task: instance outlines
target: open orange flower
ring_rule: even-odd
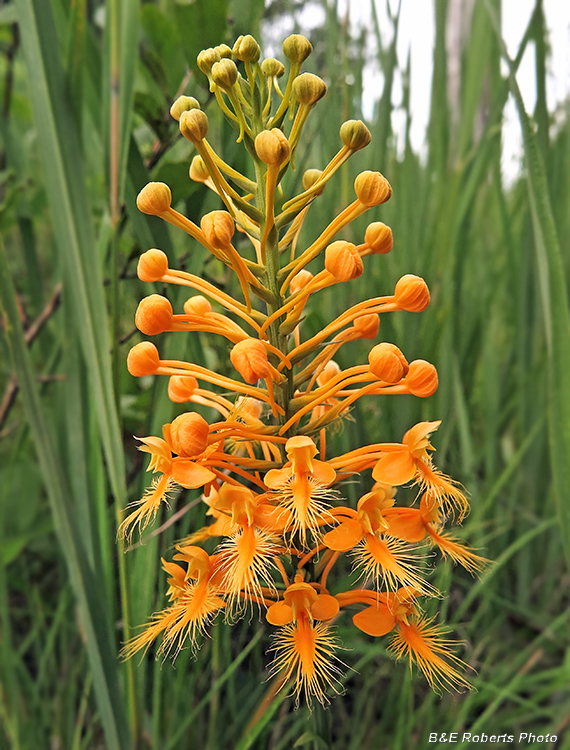
[[[301,693],[305,694],[309,706],[313,697],[323,704],[328,701],[326,692],[329,687],[338,692],[339,661],[335,655],[337,644],[329,626],[325,624],[339,613],[339,603],[335,598],[327,594],[318,594],[310,584],[304,583],[300,574],[284,593],[282,601],[277,602],[269,607],[266,614],[268,622],[281,628],[274,638],[275,659],[271,668],[273,674],[284,671],[286,680],[293,678],[295,682],[294,691],[298,705]]]
[[[429,436],[441,425],[440,421],[418,423],[405,433],[402,444],[395,444],[386,448],[374,467],[372,475],[376,481],[396,486],[414,482],[430,492],[441,504],[458,511],[460,521],[468,511],[468,504],[465,496],[458,485],[434,466],[428,451],[435,450],[429,441]]]
[[[330,488],[336,477],[336,472],[329,464],[314,458],[319,451],[310,437],[298,436],[289,439],[285,447],[289,460],[282,469],[270,470],[264,477],[265,484],[272,491],[271,495],[290,516],[291,520],[288,530],[292,535],[299,534],[303,546],[307,547],[308,533],[318,538],[320,526],[333,520],[328,510],[329,506],[328,501],[336,495]]]

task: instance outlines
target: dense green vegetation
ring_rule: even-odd
[[[424,163],[406,142],[402,156],[395,154],[392,125],[395,43],[383,47],[378,28],[373,28],[386,87],[370,121],[373,143],[354,157],[324,194],[301,242],[306,241],[352,199],[352,178],[363,169],[380,169],[393,184],[393,199],[354,227],[355,234],[377,217],[392,227],[396,244],[390,256],[375,258],[360,281],[323,297],[304,325],[315,331],[347,302],[389,292],[403,273],[423,275],[432,291],[432,305],[420,316],[403,313],[382,319],[381,340],[396,341],[410,359],[422,357],[436,364],[441,384],[437,394],[424,402],[407,396],[359,407],[337,440],[346,451],[371,435],[398,441],[415,418],[444,420],[434,441],[440,464],[469,490],[472,510],[460,534],[497,563],[478,581],[448,564],[433,582],[450,596],[437,605],[464,645],[461,655],[476,671],[471,694],[434,696],[423,679],[387,657],[384,639],[372,640],[341,618],[337,629],[356,669],[345,674],[346,695],[334,699],[328,711],[298,709],[286,695],[270,696],[265,670],[270,627],[253,619],[232,627],[219,621],[196,657],[183,650],[174,666],[147,657],[121,664],[116,656],[126,634],[163,604],[165,587],[159,557],[204,518],[196,492],[177,495],[172,508],[126,555],[114,539],[121,510],[143,492],[145,463],[132,437],[155,434],[179,412],[167,399],[165,379],[133,379],[125,369],[126,352],[140,337],[132,324],[136,304],[150,290],[135,277],[136,259],[149,246],[164,249],[174,264],[206,275],[219,273],[182,233],[136,211],[135,195],[150,178],[171,184],[175,204],[192,219],[218,206],[205,188],[187,179],[192,150],[167,114],[171,101],[182,91],[199,99],[211,119],[211,138],[228,163],[236,160],[235,136],[209,105],[207,83],[194,64],[199,50],[250,32],[260,38],[263,0],[197,0],[193,2],[121,0],[17,0],[0,8],[0,149],[2,353],[0,431],[0,748],[154,748],[158,750],[309,747],[341,749],[427,747],[430,731],[558,734],[557,748],[570,746],[563,736],[570,717],[568,562],[570,555],[570,392],[564,378],[570,369],[570,327],[565,279],[568,273],[570,121],[566,112],[548,112],[544,93],[548,47],[541,0],[537,2],[508,80],[501,69],[500,0],[477,0],[461,59],[459,102],[447,100],[446,0],[435,0],[436,36],[427,158]],[[296,158],[305,168],[322,166],[338,149],[340,122],[360,115],[364,38],[353,39],[332,3],[324,1],[327,22],[311,36],[316,51],[304,67],[328,80],[329,92],[306,125],[310,132]],[[509,91],[518,103],[526,160],[521,180],[506,188],[501,173],[501,120]],[[158,342],[161,352],[228,369],[226,348],[201,336],[166,336]],[[534,47],[538,97],[530,120],[516,86],[516,68],[526,47]],[[273,2],[265,12],[270,19],[298,10],[304,3]],[[404,84],[403,109],[409,129],[409,91]],[[361,362],[367,351],[355,346],[349,353]],[[171,299],[181,307],[185,290]]]

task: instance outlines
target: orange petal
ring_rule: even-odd
[[[336,479],[336,472],[332,466],[325,462],[317,460],[313,460],[313,465],[312,476],[322,484],[327,485],[331,484]]]
[[[408,450],[403,450],[383,454],[376,464],[372,472],[373,480],[394,486],[405,484],[414,478],[416,467],[414,460]]]
[[[268,530],[276,532],[282,532],[288,526],[291,521],[291,516],[290,512],[283,508],[266,503],[260,503],[254,513],[254,524],[259,527]]]
[[[271,605],[266,612],[266,619],[270,624],[278,626],[285,625],[293,621],[293,609],[283,601],[279,601]]]
[[[313,604],[310,609],[313,617],[318,620],[327,620],[331,619],[337,615],[339,611],[339,603],[335,597],[325,594],[321,594]]]
[[[340,551],[345,551],[351,549],[356,546],[363,536],[363,531],[359,522],[353,519],[348,519],[335,528],[324,535],[322,541],[329,549]]]
[[[369,607],[354,615],[352,619],[355,626],[369,635],[376,637],[384,635],[392,630],[396,623],[395,615],[384,605],[379,602],[379,605]]]
[[[291,475],[291,469],[272,469],[265,474],[264,480],[263,480],[266,486],[272,489],[276,489],[282,486],[287,480]]]
[[[407,508],[391,508],[384,511],[383,517],[389,524],[388,529],[384,532],[388,535],[410,542],[416,542],[421,540],[425,537],[426,529],[419,509]]]
[[[198,488],[215,479],[215,474],[205,467],[186,459],[174,459],[172,463],[172,479],[185,488]]]

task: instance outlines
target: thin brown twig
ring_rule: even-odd
[[[62,285],[60,281],[56,286],[50,299],[43,310],[35,320],[28,328],[25,333],[25,340],[27,345],[31,346],[43,327],[58,308],[60,302],[62,290]],[[12,374],[5,390],[4,395],[0,404],[0,429],[3,426],[15,401],[19,388],[16,375]],[[52,379],[57,379],[47,377],[43,380]]]

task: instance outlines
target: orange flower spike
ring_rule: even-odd
[[[302,582],[302,576],[297,575],[294,583],[289,586],[284,593],[284,599],[270,606],[266,614],[268,622],[281,628],[274,638],[275,659],[271,668],[273,675],[284,670],[285,676],[284,682],[291,678],[295,680],[294,691],[298,702],[302,692],[310,706],[313,697],[323,704],[327,702],[326,691],[330,686],[337,692],[336,684],[340,673],[334,651],[337,644],[326,622],[336,616],[339,610],[338,600],[327,594],[318,594],[312,586]]]
[[[274,469],[266,473],[264,480],[267,487],[272,491],[271,496],[278,500],[281,507],[291,514],[291,523],[289,531],[292,535],[299,532],[303,546],[307,547],[309,532],[318,539],[320,525],[333,519],[328,510],[329,505],[326,501],[335,493],[327,488],[335,481],[336,473],[328,463],[313,458],[319,452],[312,438],[297,436],[288,440],[285,447],[289,461],[282,469]]]

